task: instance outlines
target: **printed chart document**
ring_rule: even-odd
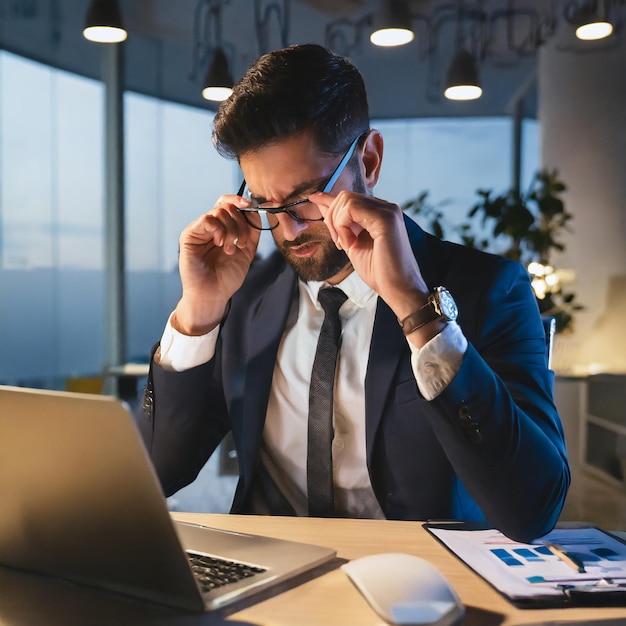
[[[498,531],[491,529],[469,529],[465,525],[447,524],[425,524],[425,528],[462,560],[513,603],[521,607],[562,606],[579,604],[594,605],[626,605],[626,544],[616,537],[596,527],[558,528],[538,540],[528,544],[513,541]]]

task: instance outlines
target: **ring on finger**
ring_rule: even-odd
[[[239,239],[238,237],[235,237],[233,241],[233,245],[236,246],[238,245]]]

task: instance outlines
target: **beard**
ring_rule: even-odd
[[[287,262],[294,270],[302,281],[324,281],[336,275],[350,263],[348,256],[344,251],[337,248],[331,238],[327,230],[325,236],[305,232],[292,241],[284,241],[279,245],[279,250]],[[312,242],[321,244],[317,253],[311,257],[302,258],[293,256],[289,251],[293,247]]]
[[[328,231],[324,226],[322,233],[315,234],[308,229],[292,241],[284,241],[277,247],[287,262],[294,270],[302,281],[325,281],[333,277],[351,263],[345,251],[338,249],[332,240]],[[305,258],[295,257],[290,254],[290,248],[310,242],[317,242],[322,244],[320,249],[315,256]],[[352,170],[354,178],[352,191],[363,194],[370,193],[363,180],[358,166],[350,162],[347,167]]]

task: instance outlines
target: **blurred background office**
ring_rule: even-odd
[[[557,239],[564,249],[552,248],[548,272],[582,307],[555,343],[556,396],[564,421],[571,457],[579,471],[567,514],[579,518],[607,510],[602,520],[613,526],[625,521],[624,489],[626,329],[626,1],[619,0],[0,0],[0,384],[114,393],[131,401],[142,381],[149,352],[178,298],[177,240],[180,230],[225,192],[233,192],[241,181],[238,166],[219,157],[211,145],[211,124],[217,101],[203,98],[204,87],[226,89],[260,53],[292,43],[318,42],[350,57],[366,78],[373,123],[385,137],[385,161],[377,195],[404,205],[420,197],[452,239],[461,240],[457,226],[480,199],[478,189],[525,199],[538,171],[555,172],[567,188],[559,194],[570,217]],[[228,506],[233,460],[226,449],[207,471],[224,474],[223,493],[205,493],[202,481],[172,502],[172,507],[219,511]],[[400,45],[385,45],[370,36],[384,25],[409,40]],[[427,228],[431,220],[423,213],[416,218]]]

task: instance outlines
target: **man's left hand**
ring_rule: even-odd
[[[335,245],[345,251],[358,275],[390,306],[399,319],[403,319],[425,303],[428,295],[428,289],[411,248],[404,222],[403,213],[399,206],[374,197],[344,190],[336,196],[319,192],[310,196],[310,200],[319,207]]]

